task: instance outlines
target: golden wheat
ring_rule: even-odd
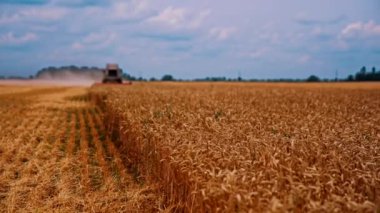
[[[92,88],[91,93],[92,98],[105,113],[104,118],[108,134],[120,141],[117,145],[119,150],[127,157],[131,165],[146,182],[158,183],[165,196],[166,209],[171,211],[204,212],[294,211],[299,212],[311,211],[342,212],[350,211],[371,212],[380,210],[380,84],[275,84],[225,83],[147,83],[127,87],[119,86],[97,86]]]
[[[127,212],[153,211],[161,207],[156,202],[154,191],[146,190],[152,187],[135,182],[120,159],[120,155],[117,149],[108,147],[113,141],[104,142],[104,124],[100,122],[101,112],[92,104],[88,100],[87,90],[83,88],[57,87],[1,86],[0,99],[0,212]],[[111,167],[114,174],[121,174],[111,178],[107,172]],[[115,166],[111,166],[113,161],[118,161],[122,166]],[[119,171],[120,167],[125,168]]]

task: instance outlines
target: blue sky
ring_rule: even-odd
[[[199,78],[209,76],[237,77],[239,73],[244,78],[304,78],[312,74],[325,78],[333,78],[337,69],[341,78],[358,71],[363,64],[370,68],[375,65],[380,70],[380,0],[325,0],[315,1],[293,0],[282,1],[268,0],[243,0],[227,1],[195,0],[191,1],[157,0],[112,0],[108,1],[96,0],[91,1],[77,0],[0,0],[0,75],[32,75],[42,67],[67,65],[92,66],[102,67],[108,62],[118,62],[125,71],[135,76],[150,77],[160,77],[165,74],[171,74],[178,78]]]

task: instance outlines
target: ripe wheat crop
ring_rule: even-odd
[[[140,178],[147,182],[158,184],[164,194],[164,202],[168,210],[192,212],[212,212],[289,211],[302,212],[309,211],[328,212],[339,211],[344,212],[349,211],[372,212],[380,209],[380,86],[376,84],[254,84],[246,83],[236,84],[230,83],[150,83],[127,86],[96,86],[91,89],[91,97],[104,112],[104,121],[110,137],[117,141],[116,145],[125,159]]]

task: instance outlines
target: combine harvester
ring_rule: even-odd
[[[123,72],[121,68],[120,68],[118,64],[114,64],[108,63],[110,64],[106,64],[106,68],[103,71],[103,75],[102,84],[124,85],[130,85],[133,84],[129,81],[123,82]],[[99,83],[95,84],[98,85],[102,85]]]

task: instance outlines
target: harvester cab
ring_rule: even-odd
[[[105,69],[103,71],[103,78],[102,83],[122,83],[122,70],[123,69],[119,68],[118,64],[107,64]]]

